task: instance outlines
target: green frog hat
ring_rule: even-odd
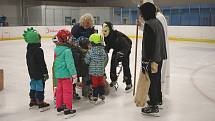
[[[40,43],[41,41],[41,37],[39,33],[32,27],[28,28],[26,29],[28,30],[25,30],[23,35],[24,39],[26,42],[26,43],[33,44]]]

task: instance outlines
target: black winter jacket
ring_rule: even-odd
[[[154,18],[145,22],[143,35],[144,37],[142,43],[142,61],[144,61],[159,62],[165,59],[167,59],[166,45],[165,38],[164,30],[162,25],[160,21]]]
[[[72,35],[77,39],[82,36],[85,37],[89,38],[91,34],[93,34],[95,31],[94,27],[86,29],[85,30],[82,26],[81,27],[79,23],[78,23],[74,25],[71,30]]]
[[[130,38],[129,38],[124,34],[116,30],[113,30],[110,34],[109,36],[104,38],[105,44],[106,45],[105,48],[106,52],[109,52],[110,49],[113,49],[115,53],[116,52],[120,52],[119,51],[125,54],[126,55],[130,53],[132,45],[132,42]]]
[[[44,54],[42,49],[41,47],[40,49],[41,45],[40,43],[36,44],[28,44],[27,46],[27,50],[26,57],[28,69],[29,75],[32,80],[43,80],[44,78],[43,74],[48,74],[48,72],[44,58]]]

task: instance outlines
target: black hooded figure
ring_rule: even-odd
[[[104,37],[105,45],[105,49],[107,53],[108,53],[110,49],[114,49],[113,50],[111,61],[110,76],[112,82],[110,84],[111,87],[115,86],[117,81],[116,67],[118,66],[119,62],[122,62],[123,71],[124,77],[123,75],[123,80],[126,84],[126,86],[125,91],[129,91],[132,89],[131,74],[129,64],[129,58],[131,51],[132,43],[130,39],[124,34],[116,30],[113,30],[113,26],[111,22],[104,22],[102,26],[102,30]]]
[[[145,70],[149,73],[150,81],[151,82],[148,95],[150,100],[148,101],[147,102],[149,106],[144,108],[142,108],[142,112],[145,113],[158,113],[159,111],[157,104],[158,105],[162,103],[162,99],[158,98],[160,97],[159,88],[159,82],[161,79],[161,73],[162,63],[164,59],[167,59],[165,36],[163,27],[161,23],[157,18],[156,20],[156,10],[155,5],[149,2],[146,2],[140,6],[140,12],[145,22],[143,35],[144,37],[142,43],[142,71],[144,74]]]

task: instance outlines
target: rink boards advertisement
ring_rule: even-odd
[[[195,41],[199,42],[203,41],[204,42],[215,43],[215,36],[214,31],[215,33],[215,27],[199,26],[169,26],[168,29],[168,36],[170,40],[183,41]],[[26,29],[29,27],[33,27],[41,34],[42,38],[51,38],[56,34],[58,30],[62,29],[66,29],[71,30],[72,26],[15,26],[13,27],[0,27],[0,40],[16,40],[23,39],[22,35],[25,29]],[[135,38],[136,32],[136,26],[134,25],[115,25],[114,28],[115,29],[124,33],[130,37],[131,38]],[[98,32],[101,33],[101,26],[96,24],[95,29],[98,29]],[[142,35],[142,31],[140,30],[139,29],[138,37],[140,38],[144,37]]]

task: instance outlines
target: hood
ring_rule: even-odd
[[[58,56],[62,54],[66,49],[71,49],[69,47],[65,46],[56,46],[55,51],[56,55]]]
[[[28,51],[32,51],[36,48],[40,48],[41,47],[41,43],[36,43],[34,44],[30,43],[28,44],[27,45],[27,49]]]

